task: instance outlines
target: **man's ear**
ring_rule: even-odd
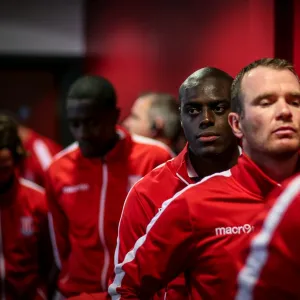
[[[163,132],[164,128],[164,121],[161,117],[157,117],[152,123],[151,125],[152,137],[154,138],[161,134]]]
[[[243,136],[243,132],[241,123],[241,119],[240,115],[234,112],[230,112],[228,116],[228,121],[230,126],[231,126],[233,133],[237,138],[241,139]]]

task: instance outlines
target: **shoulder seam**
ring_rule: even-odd
[[[74,151],[78,149],[78,142],[74,142],[64,149],[56,154],[53,158],[52,162],[53,162],[57,160]]]
[[[142,144],[156,146],[161,149],[165,150],[166,151],[173,157],[175,156],[175,154],[171,149],[171,148],[167,146],[167,145],[162,142],[146,137],[140,136],[141,135],[132,134],[132,140],[137,143]]]
[[[45,193],[45,189],[42,187],[33,182],[28,180],[24,178],[20,178],[19,181],[21,185],[22,183],[22,185],[27,187],[31,189],[39,192],[43,194]]]

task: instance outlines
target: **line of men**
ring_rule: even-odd
[[[1,299],[44,299],[59,296],[68,297],[85,291],[90,292],[106,291],[109,274],[113,271],[113,254],[117,237],[117,228],[124,200],[132,185],[158,165],[162,164],[173,156],[172,151],[162,143],[135,135],[131,136],[127,131],[117,125],[119,113],[115,91],[111,83],[102,77],[86,76],[81,78],[72,85],[68,95],[67,108],[70,128],[77,142],[61,152],[56,156],[43,176],[46,190],[21,177],[24,163],[27,159],[27,153],[21,140],[18,124],[7,115],[0,115],[0,285]],[[59,293],[54,293],[55,287]]]
[[[117,124],[119,114],[114,87],[103,77],[85,76],[76,81],[70,89],[67,101],[67,110],[71,131],[77,142],[57,155],[46,173],[46,195],[39,190],[40,208],[31,207],[29,195],[22,203],[27,203],[27,210],[17,209],[8,201],[11,216],[21,224],[12,229],[10,246],[3,240],[9,221],[3,221],[1,208],[1,245],[0,249],[1,293],[7,299],[20,299],[24,295],[45,295],[52,292],[50,287],[56,282],[58,291],[57,298],[84,299],[236,299],[299,299],[297,283],[299,268],[298,247],[293,238],[299,222],[296,216],[299,203],[299,176],[281,184],[285,180],[299,172],[300,128],[300,83],[293,66],[281,59],[261,59],[246,66],[234,79],[222,70],[208,67],[198,70],[186,79],[179,90],[181,124],[188,142],[183,151],[175,158],[168,160],[172,155],[164,147],[150,140],[131,135]],[[14,182],[24,183],[13,170],[17,162],[14,153],[21,147],[19,142],[9,143],[10,139],[18,141],[15,129],[11,130],[11,137],[6,142],[7,132],[0,127],[1,155],[1,176],[0,192],[10,193],[17,190]],[[44,229],[46,198],[49,211],[50,232],[57,269],[48,267],[49,277],[42,281],[36,272],[40,265],[37,257],[44,256],[38,245],[47,245],[39,239],[48,237]],[[23,274],[35,274],[35,279],[23,281],[22,289],[16,285],[17,271],[5,273],[13,265],[21,265]],[[11,238],[20,235],[33,248],[23,249],[21,239]],[[286,270],[286,280],[279,280],[280,269]],[[7,118],[3,127],[15,128]],[[41,280],[44,290],[37,285]],[[35,268],[29,261],[29,257],[35,264]]]

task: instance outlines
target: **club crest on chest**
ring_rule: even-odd
[[[21,229],[20,227],[20,229],[23,236],[32,236],[34,232],[34,228],[33,219],[31,216],[24,216],[20,218]]]

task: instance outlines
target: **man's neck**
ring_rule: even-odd
[[[99,156],[102,158],[106,156],[116,145],[118,142],[120,138],[118,134],[116,133],[114,137],[107,143],[107,146]]]
[[[237,162],[240,152],[238,146],[234,144],[234,147],[231,147],[221,154],[204,157],[200,157],[196,156],[189,150],[189,157],[192,165],[194,169],[200,178],[205,178],[203,177],[209,176],[215,173],[222,172],[229,169],[234,166]]]
[[[246,154],[262,169],[265,174],[277,182],[281,182],[291,176],[296,172],[297,164],[298,164],[299,156],[298,152],[291,154],[287,155],[283,155],[276,157],[272,157],[266,154],[266,155],[262,154],[257,151],[245,151]]]

